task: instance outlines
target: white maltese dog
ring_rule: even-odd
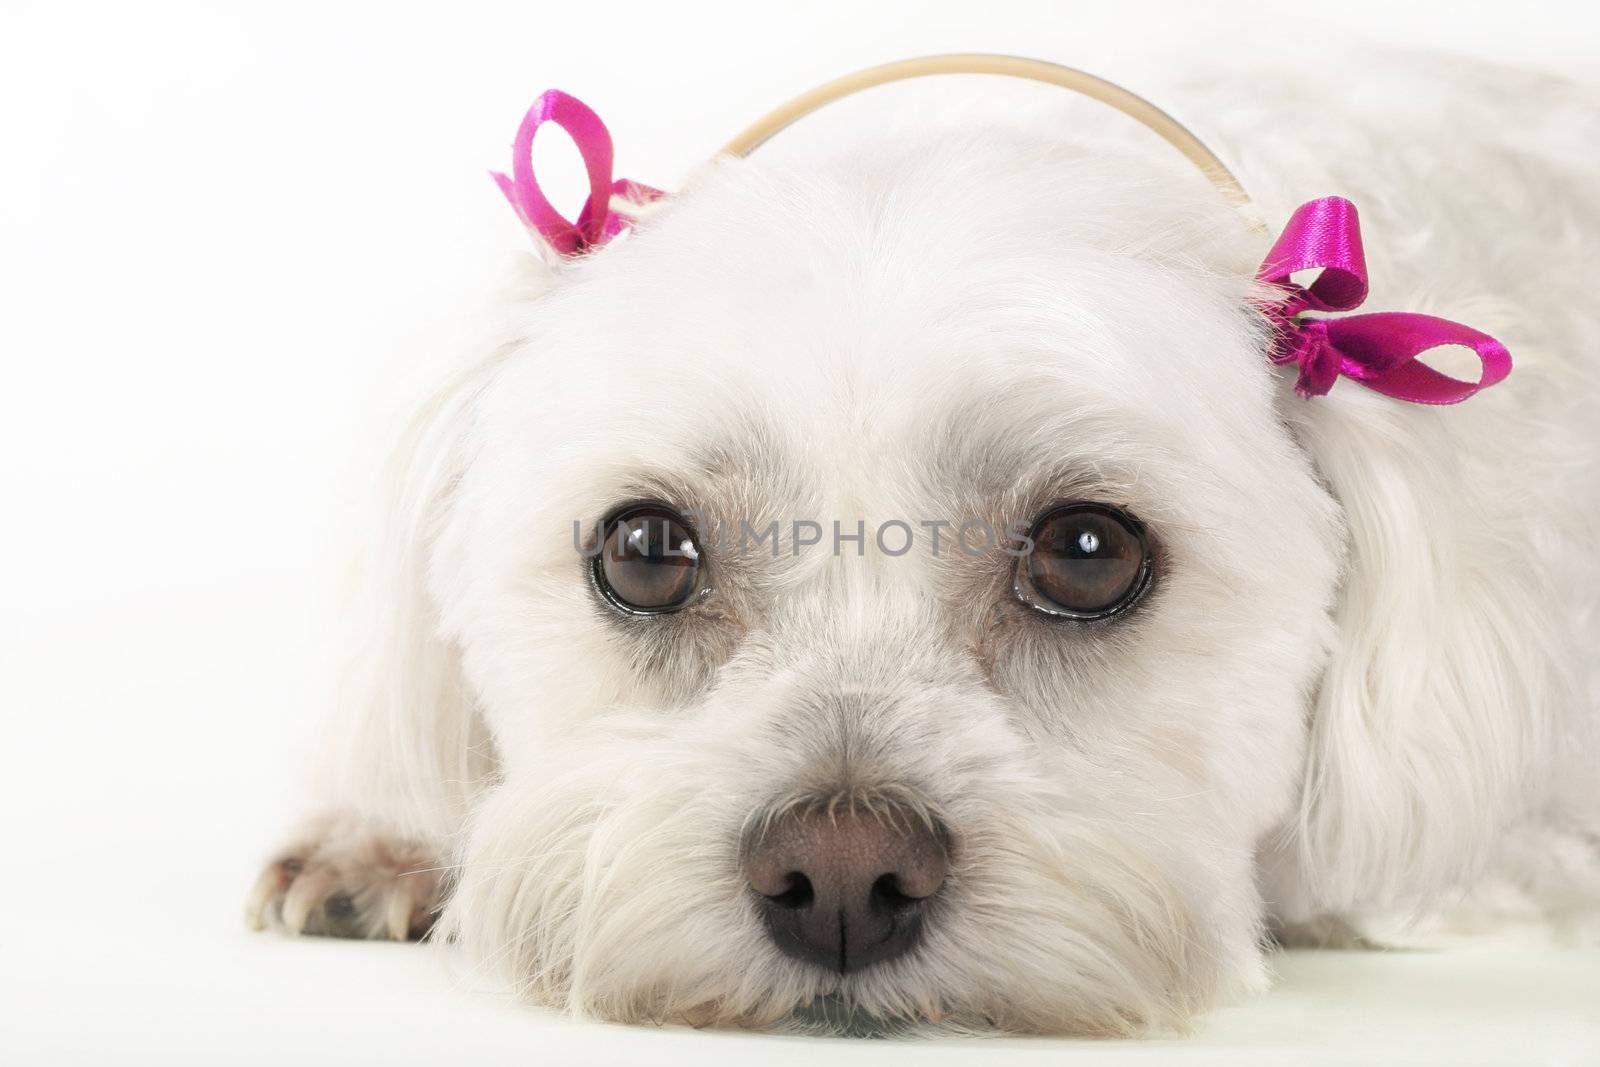
[[[1588,937],[1600,894],[1600,788],[1595,784],[1600,403],[1591,256],[1600,228],[1600,109],[1557,80],[1407,57],[1405,80],[1297,94],[1212,83],[1169,91],[1239,171],[1275,235],[1301,199],[1337,191],[1363,210],[1374,307],[1449,315],[1503,340],[1518,365],[1505,383],[1447,406],[1407,376],[1362,383],[1355,324],[1332,356],[1307,309],[1351,306],[1259,269],[1273,242],[1178,158],[1020,122],[956,123],[793,160],[720,160],[647,209],[618,201],[570,224],[518,207],[544,241],[495,320],[495,338],[421,413],[401,452],[334,788],[263,875],[249,906],[256,924],[359,938],[449,937],[536,1002],[601,1018],[754,1026],[842,1024],[1090,1034],[1166,1029],[1265,981],[1273,939],[1373,940],[1395,915],[1452,930],[1518,921]],[[1354,234],[1297,216],[1311,244]]]

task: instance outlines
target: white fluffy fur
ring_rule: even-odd
[[[1265,359],[1250,277],[1267,243],[1177,160],[1033,127],[944,129],[786,166],[754,161],[710,164],[627,238],[576,262],[531,261],[494,319],[492,343],[422,413],[398,461],[364,657],[353,679],[333,817],[265,874],[252,914],[305,927],[317,901],[303,880],[395,917],[393,873],[318,862],[358,841],[405,841],[455,873],[442,922],[465,948],[539,1002],[608,1018],[778,1025],[820,997],[828,1015],[965,1028],[1114,1034],[1170,1025],[1264,980],[1265,926],[1291,933],[1461,905],[1548,921],[1591,913],[1599,897],[1596,714],[1597,366],[1587,251],[1600,230],[1599,112],[1558,82],[1407,57],[1408,78],[1298,99],[1212,79],[1168,95],[1239,170],[1274,227],[1300,199],[1340,192],[1362,207],[1375,292],[1367,307],[1443,313],[1500,336],[1518,360],[1510,381],[1455,409],[1399,404],[1342,381],[1329,397],[1305,402]],[[1062,495],[1114,501],[1146,519],[1161,547],[1159,583],[1134,615],[1101,629],[1046,624],[1017,607],[994,560],[846,554],[710,561],[718,590],[689,633],[633,630],[594,599],[570,533],[645,490],[748,519],[1026,518]],[[842,979],[784,958],[766,942],[737,867],[738,836],[751,819],[791,798],[842,791],[894,798],[944,818],[958,840],[949,885],[916,951]]]

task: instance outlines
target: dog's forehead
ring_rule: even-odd
[[[1175,426],[1194,427],[1247,394],[1264,402],[1267,381],[1245,302],[1249,279],[1236,237],[1242,227],[1212,200],[1112,185],[1094,161],[1002,152],[955,153],[936,145],[920,152],[799,171],[734,164],[713,166],[641,229],[574,268],[546,301],[547,350],[560,352],[559,365],[545,364],[563,438],[583,435],[621,464],[628,448],[655,458],[736,451],[756,436],[819,456],[832,451],[855,468],[943,452],[981,457],[1072,445],[1079,451],[1145,432],[1171,439]]]

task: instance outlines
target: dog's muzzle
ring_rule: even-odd
[[[782,815],[744,849],[743,869],[773,943],[785,954],[845,974],[904,953],[917,942],[928,905],[943,885],[948,867],[948,834],[942,826],[896,805],[878,804],[864,810],[854,805],[818,804]]]

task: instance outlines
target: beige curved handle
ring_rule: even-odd
[[[1171,116],[1147,100],[1118,85],[1076,69],[1040,60],[995,54],[946,54],[903,60],[861,70],[815,87],[768,113],[728,142],[719,153],[742,157],[806,115],[834,101],[874,86],[920,77],[950,74],[993,74],[1048,83],[1103,102],[1146,126],[1187,157],[1230,202],[1242,209],[1250,209],[1251,201],[1236,177],[1200,139]]]

